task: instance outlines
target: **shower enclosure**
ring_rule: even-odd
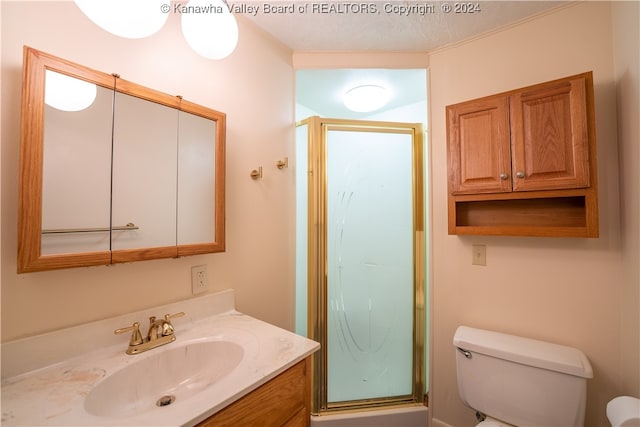
[[[314,414],[422,403],[424,398],[425,283],[424,264],[423,132],[421,124],[343,120],[312,117],[298,123],[296,139],[297,195],[297,331],[321,343],[322,348],[314,357],[312,410]]]

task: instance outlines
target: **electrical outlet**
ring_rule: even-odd
[[[191,267],[192,289],[192,294],[197,294],[202,293],[206,291],[208,287],[207,265],[200,265]]]
[[[484,245],[472,245],[472,265],[477,265],[486,266],[486,246]]]

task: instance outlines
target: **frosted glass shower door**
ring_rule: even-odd
[[[326,242],[327,300],[327,402],[331,403],[388,397],[411,395],[413,391],[414,263],[413,141],[411,132],[361,131],[328,128],[326,135],[326,217],[327,238]]]

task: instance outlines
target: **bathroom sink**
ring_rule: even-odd
[[[147,355],[108,376],[88,393],[84,403],[86,411],[97,416],[119,418],[137,415],[169,405],[176,405],[212,385],[234,370],[243,359],[244,351],[240,345],[227,341],[200,341],[173,348],[167,348],[157,353]]]

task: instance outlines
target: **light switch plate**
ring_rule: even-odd
[[[472,265],[477,265],[486,266],[486,245],[472,245]]]

